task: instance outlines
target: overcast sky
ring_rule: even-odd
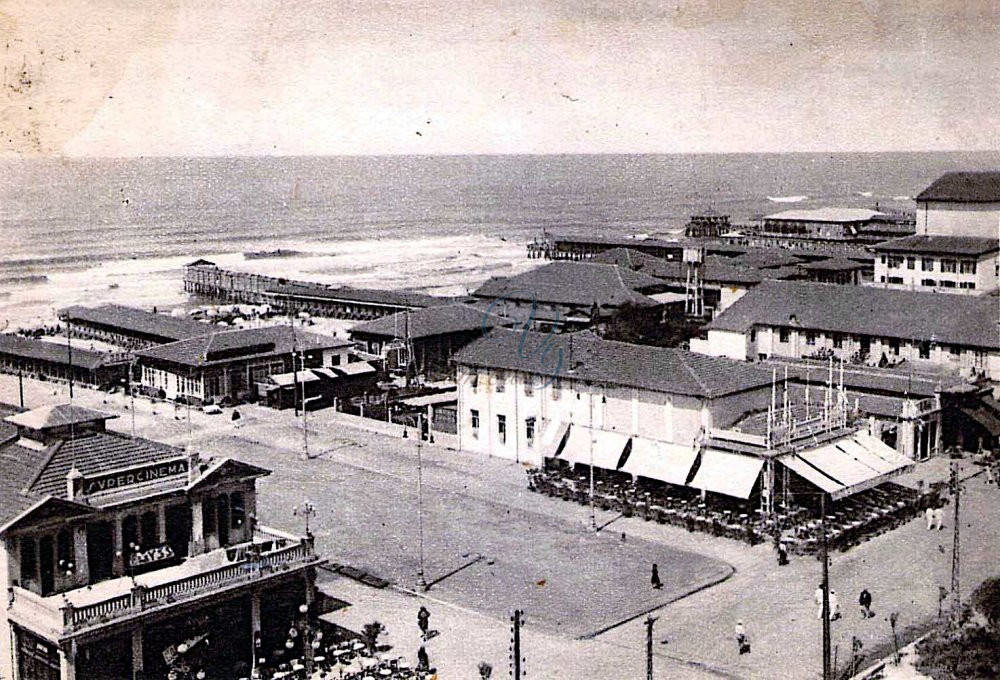
[[[997,149],[1000,126],[1000,4],[986,0],[890,1],[724,0],[552,0],[548,1],[434,0],[415,1],[343,0],[0,0],[0,33],[3,37],[4,89],[0,119],[4,154],[74,155],[524,153],[908,150]]]

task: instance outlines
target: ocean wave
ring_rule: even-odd
[[[856,192],[858,196],[867,197],[871,197],[874,195],[872,191],[863,191],[865,192],[858,191],[860,192]]]
[[[776,197],[768,196],[766,200],[776,203],[798,203],[809,199],[811,197],[804,195],[794,195],[790,196],[784,196]]]
[[[895,196],[894,195],[893,200],[902,201],[907,201],[912,200],[912,197],[903,195],[904,196]]]

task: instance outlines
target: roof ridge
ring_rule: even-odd
[[[688,362],[690,355],[681,351],[676,348],[672,348],[675,352],[675,356],[678,356],[682,364],[702,390],[706,396],[713,396],[712,392],[707,385]]]

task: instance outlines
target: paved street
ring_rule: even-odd
[[[244,425],[236,429],[229,417],[192,413],[191,440],[197,449],[214,455],[231,455],[275,469],[274,475],[261,481],[260,516],[264,523],[301,530],[301,521],[290,509],[308,497],[320,510],[314,524],[320,547],[333,560],[369,570],[394,581],[399,589],[374,590],[338,577],[328,586],[353,604],[349,617],[382,620],[389,628],[389,639],[412,658],[416,612],[421,601],[430,602],[441,635],[427,647],[445,677],[473,677],[478,660],[488,660],[501,675],[506,670],[507,614],[515,605],[526,610],[525,648],[530,678],[641,677],[644,633],[640,615],[589,640],[576,639],[639,614],[717,579],[721,582],[656,610],[657,666],[663,677],[811,678],[820,676],[821,627],[812,598],[821,571],[815,558],[794,558],[790,566],[778,568],[768,546],[749,546],[600,512],[598,523],[613,521],[599,537],[587,533],[588,508],[526,492],[523,469],[510,462],[473,456],[438,446],[423,446],[427,577],[431,582],[483,555],[482,559],[433,586],[424,599],[403,592],[414,588],[418,566],[415,441],[357,429],[354,418],[323,412],[310,415],[310,450],[320,457],[301,461],[301,430],[291,413],[241,407]],[[950,584],[951,505],[943,532],[927,532],[919,520],[832,558],[830,583],[839,592],[843,618],[833,624],[837,663],[842,669],[849,661],[851,635],[859,636],[866,649],[893,644],[887,615],[897,610],[900,630],[928,621],[938,610],[938,586]],[[986,487],[981,476],[967,482],[963,505],[963,588],[966,596],[983,577],[995,572],[996,526],[1000,519],[997,488]],[[189,437],[185,410],[157,406],[141,401],[136,416],[137,431],[184,446]],[[26,383],[29,407],[65,399],[65,386]],[[76,390],[81,403],[119,412],[123,400]],[[732,631],[737,619],[743,619],[752,641],[753,653],[739,657]],[[862,586],[873,592],[876,618],[862,620],[854,603]],[[945,476],[948,462],[936,460],[918,467],[916,476],[928,479]],[[16,379],[0,375],[0,401],[17,402]],[[656,560],[666,587],[658,592],[649,588],[649,564]],[[118,430],[130,430],[130,416],[111,422]]]

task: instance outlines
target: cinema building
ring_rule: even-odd
[[[322,562],[313,550],[313,540],[257,525],[255,481],[269,471],[228,458],[210,459],[155,442],[106,431],[105,422],[113,416],[70,405],[58,405],[13,414],[9,408],[0,428],[0,575],[9,596],[0,616],[0,677],[31,680],[166,678],[173,669],[186,665],[193,677],[202,670],[208,678],[248,678],[258,650],[283,648],[290,622],[299,616],[299,606],[312,604],[316,566]]]

